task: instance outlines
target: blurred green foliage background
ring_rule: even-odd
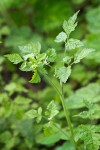
[[[36,108],[39,106],[46,107],[49,102],[53,99],[57,102],[59,108],[61,113],[58,116],[59,123],[62,127],[66,124],[57,93],[52,89],[44,79],[42,79],[42,83],[37,85],[33,85],[28,82],[32,74],[28,73],[23,73],[19,70],[7,60],[4,57],[5,54],[10,53],[19,53],[18,46],[26,44],[31,41],[39,41],[42,46],[42,51],[46,51],[50,47],[54,47],[59,55],[59,58],[56,63],[60,63],[61,58],[63,50],[63,44],[56,44],[54,40],[56,36],[62,28],[62,23],[64,19],[68,19],[72,14],[79,10],[80,10],[78,17],[78,26],[75,31],[70,35],[74,38],[77,38],[82,40],[87,47],[94,48],[95,52],[82,61],[81,64],[77,64],[73,69],[72,74],[68,82],[64,87],[64,90],[66,98],[66,102],[71,110],[71,115],[75,114],[81,110],[84,110],[85,105],[82,100],[84,97],[94,103],[96,102],[100,102],[100,5],[100,0],[15,0],[0,0],[0,63],[0,150],[47,150],[51,149],[58,150],[65,150],[69,146],[70,148],[70,143],[64,143],[64,137],[60,134],[56,135],[55,132],[51,133],[46,132],[46,139],[44,136],[42,125],[37,125],[34,121],[24,117],[25,112],[31,108]],[[71,117],[76,127],[79,123],[84,123],[84,120],[78,119]],[[51,77],[54,67],[48,71]],[[99,118],[100,112],[98,113],[97,119]],[[94,121],[98,124],[98,120]],[[85,123],[89,122],[88,119]],[[69,148],[68,150],[73,150]]]

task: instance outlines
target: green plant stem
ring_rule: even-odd
[[[59,131],[66,137],[66,140],[68,140],[69,136],[59,127],[55,124],[54,125],[58,130]]]
[[[74,139],[74,135],[72,126],[71,121],[69,115],[68,109],[66,104],[65,101],[63,90],[63,85],[64,84],[60,83],[61,87],[61,97],[60,97],[63,107],[66,118],[66,119],[68,123],[69,128],[70,128],[72,140],[76,150],[77,150],[77,146],[75,140]]]
[[[56,123],[52,123],[54,124],[52,126],[56,127],[58,130],[59,131],[66,137],[67,140],[69,137],[61,128],[56,125]],[[47,122],[47,118],[45,116],[41,116],[46,120]]]
[[[62,89],[60,93],[60,91],[56,86],[46,74],[41,73],[45,78],[51,85],[53,87],[54,87],[58,94],[60,98],[64,111],[67,122],[70,129],[71,135],[72,140],[75,147],[75,150],[77,150],[77,146],[75,141],[74,138],[73,127],[72,129],[71,121],[69,115],[67,106],[65,102],[63,91],[63,88],[61,84],[61,89]]]

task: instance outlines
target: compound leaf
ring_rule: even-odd
[[[8,54],[4,56],[7,57],[9,61],[10,61],[14,64],[17,64],[23,61],[23,60],[20,56],[19,54]]]
[[[75,135],[76,140],[80,140],[79,139],[83,141],[84,141],[84,143],[86,147],[86,149],[93,150],[98,150],[99,149],[100,141],[99,142],[100,136],[100,132],[99,134],[100,130],[100,126],[90,125],[81,125],[75,130],[77,131]]]

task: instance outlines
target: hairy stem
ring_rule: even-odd
[[[71,123],[71,121],[69,115],[67,106],[65,102],[63,91],[63,87],[61,82],[61,93],[60,90],[59,91],[58,87],[56,87],[56,86],[46,74],[41,73],[45,78],[51,85],[53,87],[54,87],[58,94],[60,98],[63,108],[67,122],[71,133],[71,137],[74,145],[75,146],[75,150],[77,150],[76,141],[75,143],[73,130]]]

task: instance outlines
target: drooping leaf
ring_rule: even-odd
[[[14,64],[17,64],[23,61],[23,60],[19,54],[8,54],[4,56],[7,57],[9,61],[10,61]]]
[[[72,39],[69,39],[67,43],[65,45],[66,50],[70,50],[78,48],[83,46],[83,44],[80,40],[74,39],[70,38]]]
[[[65,67],[64,65],[63,67],[59,67],[61,68],[55,70],[55,74],[57,78],[59,78],[61,82],[66,83],[66,82],[68,79],[71,73],[71,66]]]
[[[29,81],[32,83],[38,83],[42,80],[41,79],[38,73],[36,72],[34,72],[34,73],[31,80]]]
[[[61,42],[65,42],[67,38],[67,34],[64,32],[59,33],[56,37],[55,42],[59,42],[57,43]]]
[[[90,53],[96,51],[94,49],[84,48],[84,49],[76,53],[74,59],[74,63],[79,63],[81,59],[82,59],[90,54]]]

